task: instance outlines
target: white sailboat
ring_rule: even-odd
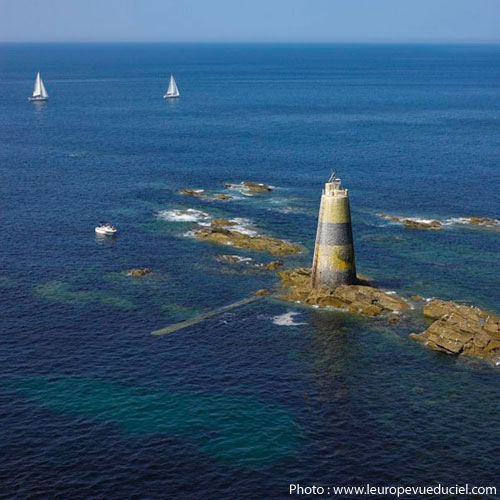
[[[34,87],[32,95],[28,99],[31,101],[47,101],[48,99],[48,94],[45,87],[43,82],[40,76],[40,72],[38,72],[36,78]]]
[[[165,99],[170,98],[178,98],[180,95],[177,85],[173,76],[171,74],[168,88],[164,96]]]

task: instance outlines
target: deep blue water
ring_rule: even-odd
[[[336,485],[498,484],[500,394],[498,369],[432,353],[407,336],[426,327],[418,309],[396,326],[335,312],[300,308],[274,299],[261,301],[163,338],[151,337],[152,330],[249,295],[254,289],[276,285],[277,275],[220,263],[214,258],[229,252],[267,263],[272,256],[213,246],[186,236],[198,223],[164,220],[172,210],[193,208],[213,217],[245,218],[262,231],[304,245],[301,255],[285,259],[287,265],[310,265],[321,187],[335,167],[351,194],[358,271],[401,295],[420,294],[464,301],[499,312],[499,232],[451,224],[443,232],[409,231],[376,216],[380,212],[448,221],[461,216],[499,217],[500,85],[500,46],[409,46],[111,45],[0,45],[1,338],[0,361],[0,498],[286,498],[289,483]],[[224,182],[261,181],[277,187],[271,194],[225,201],[199,200],[177,194],[184,187],[224,193]],[[27,102],[37,69],[41,71],[51,100],[41,106]],[[95,238],[94,225],[101,219],[116,223],[121,234],[113,241]],[[171,72],[176,76],[182,98],[172,103],[161,99]],[[150,266],[154,274],[139,280],[123,275],[126,268]],[[296,312],[290,326],[277,324],[288,312]]]

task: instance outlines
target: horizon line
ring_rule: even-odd
[[[124,40],[114,40],[98,39],[92,40],[76,39],[56,40],[0,40],[0,44],[10,44],[14,45],[31,44],[103,44],[189,44],[208,45],[212,44],[225,45],[347,45],[345,44],[354,45],[495,45],[500,44],[500,39],[483,40],[477,39],[395,39],[375,40],[349,39],[327,40],[244,40]]]

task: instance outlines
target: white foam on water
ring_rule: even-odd
[[[250,219],[238,218],[234,218],[229,221],[237,224],[228,227],[229,230],[234,231],[250,236],[254,236],[258,234],[255,230],[250,228],[252,222]]]
[[[301,313],[290,311],[288,312],[283,314],[272,318],[273,323],[280,326],[294,326],[305,325],[308,323],[300,322],[296,322],[293,318]]]
[[[157,217],[164,220],[174,222],[196,222],[208,219],[210,218],[210,215],[206,213],[199,210],[188,208],[190,209],[178,209],[164,210],[157,213]]]
[[[407,220],[418,223],[426,224],[430,224],[433,222],[437,221],[437,219],[432,219],[417,217],[406,217],[402,219],[405,220]]]

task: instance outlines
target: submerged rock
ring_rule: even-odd
[[[258,270],[268,270],[273,271],[280,267],[284,265],[284,262],[280,260],[274,260],[266,264],[264,263],[255,263],[252,258],[248,257],[244,257],[236,255],[231,255],[225,254],[225,255],[216,256],[216,260],[220,262],[232,264],[242,264],[251,266],[251,268]]]
[[[179,194],[187,196],[190,196],[198,198],[203,198],[205,197],[203,189],[180,189]]]
[[[498,220],[497,219],[489,218],[471,217],[467,217],[463,220],[471,224],[478,225],[483,225],[490,226],[498,224]]]
[[[204,189],[181,189],[178,193],[185,196],[189,196],[201,199],[211,199],[228,200],[233,199],[233,196],[227,194],[219,193],[215,193],[212,199],[211,196],[206,194]]]
[[[197,239],[210,241],[214,243],[233,246],[238,248],[259,251],[266,251],[274,255],[289,255],[297,253],[301,250],[300,246],[277,238],[261,235],[250,235],[223,227],[219,226],[213,226],[195,231],[194,235]]]
[[[254,292],[254,295],[259,296],[267,296],[272,294],[271,290],[267,289],[259,289]]]
[[[233,199],[233,196],[221,193],[215,193],[214,196],[217,199],[224,200],[228,200]]]
[[[127,271],[127,275],[129,276],[136,277],[141,277],[152,273],[152,269],[148,268],[134,268]]]
[[[490,228],[496,228],[500,227],[500,220],[493,218],[486,218],[476,217],[466,217],[460,218],[460,222],[465,224],[469,224],[479,226]]]
[[[282,286],[285,291],[281,296],[285,300],[302,302],[311,305],[321,307],[333,307],[347,310],[352,313],[370,316],[377,316],[388,313],[400,312],[409,308],[408,302],[394,294],[389,294],[372,286],[362,285],[342,285],[336,288],[320,287],[313,288],[311,281],[311,270],[307,268],[298,268],[283,271],[279,273]]]
[[[217,261],[226,263],[237,264],[245,264],[250,262],[254,259],[252,259],[248,257],[243,257],[236,255],[231,255],[226,254],[215,257]]]
[[[411,337],[422,342],[433,350],[459,356],[470,356],[486,360],[496,365],[500,364],[500,317],[472,306],[467,306],[448,301],[433,299],[424,308],[424,315],[435,320],[422,334],[411,333]]]
[[[225,186],[226,189],[240,189],[254,193],[260,193],[269,192],[273,190],[273,188],[267,185],[250,181],[243,181],[242,183],[236,184],[226,183]]]
[[[441,224],[439,221],[431,219],[430,220],[424,219],[411,218],[407,218],[385,214],[379,214],[380,217],[396,222],[403,224],[404,227],[408,229],[418,229],[440,231],[443,229]]]

